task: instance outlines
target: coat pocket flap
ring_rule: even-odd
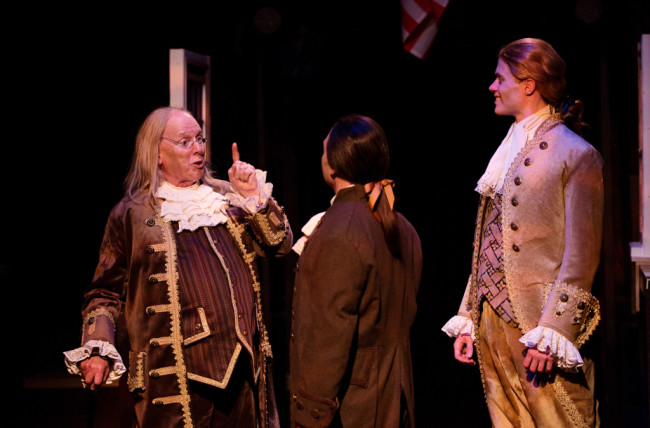
[[[211,333],[205,313],[204,308],[198,307],[200,308],[187,309],[182,312],[183,320],[183,326],[184,344],[186,346],[205,338],[211,335]]]
[[[364,388],[368,387],[370,378],[375,365],[376,355],[376,348],[364,348],[358,350],[354,362],[350,383]]]

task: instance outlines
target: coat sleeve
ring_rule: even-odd
[[[300,299],[295,307],[295,344],[298,361],[298,372],[292,375],[297,377],[292,383],[291,411],[297,425],[306,427],[313,426],[327,426],[335,415],[340,403],[340,389],[349,364],[358,321],[360,300],[366,284],[370,267],[354,241],[341,234],[337,236],[325,236],[309,256],[314,261],[313,269],[308,272],[300,272],[303,268],[299,266],[299,274],[303,281],[298,284]]]
[[[125,226],[122,215],[118,215],[116,207],[110,214],[105,230],[99,253],[99,260],[92,282],[84,294],[85,302],[82,308],[83,325],[82,330],[82,344],[92,340],[102,340],[115,345],[115,322],[120,312],[125,291],[125,283],[127,279],[127,261],[125,237],[126,233]]]
[[[578,347],[585,342],[599,321],[599,303],[590,293],[594,276],[599,263],[601,246],[604,198],[603,193],[603,165],[601,155],[590,146],[572,161],[573,168],[568,170],[565,191],[565,244],[561,267],[557,279],[546,291],[546,302],[538,325],[549,327],[565,336]]]

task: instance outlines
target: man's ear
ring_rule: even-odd
[[[535,93],[536,87],[536,82],[532,79],[529,78],[524,81],[525,94],[529,96]]]

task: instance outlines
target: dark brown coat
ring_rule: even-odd
[[[416,314],[416,296],[421,277],[422,259],[420,240],[414,228],[402,215],[398,214],[402,256],[401,260],[394,258],[387,247],[381,227],[370,211],[362,186],[357,185],[340,191],[305,246],[298,263],[293,302],[294,319],[292,329],[290,367],[291,423],[303,426],[386,427],[413,426],[413,393],[410,345],[410,330]]]

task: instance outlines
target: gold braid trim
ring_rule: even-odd
[[[174,374],[178,374],[178,368],[175,366],[167,366],[169,367],[164,367],[153,369],[148,371],[149,376],[164,376]]]
[[[502,223],[504,226],[510,224],[510,207],[508,199],[512,186],[512,182],[511,178],[523,161],[525,157],[532,149],[538,145],[544,135],[549,131],[562,123],[560,120],[548,119],[541,124],[537,130],[533,139],[527,142],[525,146],[517,155],[509,168],[505,178],[502,192],[503,196]],[[519,329],[525,334],[532,328],[520,306],[517,296],[517,290],[510,280],[512,269],[511,251],[508,250],[512,248],[511,234],[503,232],[503,263],[506,289],[507,289],[515,320],[519,325]]]
[[[255,292],[256,305],[255,305],[258,330],[261,336],[260,347],[268,358],[273,358],[267,331],[263,319],[262,307],[261,290],[260,282],[256,274],[256,270],[254,264],[256,257],[255,253],[247,251],[246,245],[244,243],[241,236],[245,229],[243,225],[237,225],[229,215],[226,225],[231,235],[234,239],[238,246],[243,259],[247,265],[251,275],[252,282],[252,286]]]
[[[129,359],[129,364],[135,364],[136,369],[135,374],[131,377],[131,371],[129,371],[127,383],[129,392],[133,392],[137,389],[145,390],[144,377],[144,369],[143,367],[146,354],[144,351],[136,353],[138,354],[132,352]],[[133,361],[132,356],[135,355],[135,362]]]
[[[567,413],[569,417],[571,423],[573,427],[578,428],[589,428],[584,419],[575,405],[567,393],[560,381],[558,381],[556,376],[556,380],[552,384],[557,397],[563,407]]]
[[[210,385],[223,389],[226,388],[233,371],[236,363],[240,354],[242,347],[241,343],[237,342],[236,348],[230,361],[226,372],[221,382],[216,380],[191,373],[187,373],[187,377],[192,380],[193,380]]]
[[[105,316],[109,318],[111,322],[115,325],[115,321],[113,316],[110,312],[103,308],[98,308],[88,313],[84,319],[84,324],[87,324],[90,318],[93,318],[99,316]]]
[[[172,402],[180,403],[182,407],[185,427],[193,427],[190,409],[190,398],[187,384],[186,371],[183,354],[183,337],[181,329],[181,322],[180,318],[181,308],[178,289],[177,254],[173,229],[170,222],[163,222],[162,230],[163,230],[166,247],[169,251],[166,255],[166,270],[169,274],[168,290],[168,294],[170,305],[170,313],[171,347],[176,361],[177,377],[180,392],[179,396],[160,398],[153,400],[154,404],[159,400],[163,404],[167,404],[166,400],[174,398]]]
[[[483,368],[483,364],[480,346],[480,341],[478,332],[481,309],[477,300],[477,287],[478,265],[478,259],[480,244],[482,236],[485,208],[487,200],[486,197],[481,195],[475,225],[474,242],[472,260],[472,266],[470,290],[467,300],[465,303],[466,307],[470,307],[470,315],[473,323],[474,337],[475,337],[474,344],[476,351],[477,358],[479,362],[479,369],[484,393],[484,397],[487,404],[487,391]]]

